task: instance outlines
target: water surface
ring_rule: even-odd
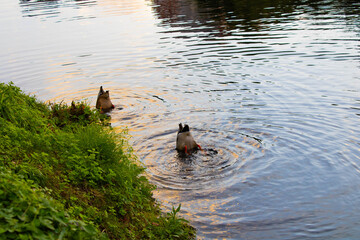
[[[360,237],[360,129],[360,5],[358,1],[342,0],[312,1],[180,0],[107,0],[17,1],[3,0],[0,4],[0,49],[0,78],[2,82],[12,81],[27,92],[36,94],[42,100],[61,101],[86,100],[94,107],[99,86],[109,89],[114,103],[119,108],[111,112],[112,124],[115,128],[129,127],[135,152],[147,168],[149,179],[159,187],[154,193],[167,209],[182,202],[182,213],[198,230],[198,237],[204,239],[356,239]],[[188,123],[197,141],[205,150],[184,158],[175,151],[176,131],[180,122]]]

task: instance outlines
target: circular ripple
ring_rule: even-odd
[[[142,139],[135,143],[138,149],[138,153],[146,165],[151,180],[159,187],[167,189],[180,190],[203,189],[211,187],[215,184],[219,184],[218,179],[226,179],[232,181],[233,176],[238,176],[240,171],[245,167],[248,162],[253,160],[262,156],[264,151],[261,140],[244,134],[238,134],[235,139],[234,132],[217,132],[212,130],[192,129],[192,133],[203,149],[196,152],[191,155],[182,154],[175,150],[176,128],[154,134]],[[229,138],[235,140],[233,144],[229,144]]]

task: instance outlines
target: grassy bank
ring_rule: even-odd
[[[142,174],[145,170],[136,160],[131,148],[128,144],[126,132],[116,133],[108,126],[106,116],[100,114],[85,104],[80,103],[72,106],[57,104],[48,105],[37,101],[34,97],[26,95],[17,87],[12,84],[0,84],[0,239],[152,239],[194,239],[195,230],[185,220],[177,216],[178,208],[169,213],[162,213],[152,194],[154,188]]]

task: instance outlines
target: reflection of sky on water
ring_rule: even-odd
[[[36,73],[26,77],[35,81],[46,80],[47,94],[43,88],[39,90],[29,86],[29,91],[36,92],[41,91],[41,95],[48,99],[53,94],[71,92],[75,87],[68,83],[75,82],[79,83],[78,89],[88,83],[98,84],[96,79],[101,79],[110,84],[114,78],[118,78],[130,70],[140,70],[144,72],[152,62],[151,56],[133,57],[155,47],[153,45],[156,28],[152,14],[151,9],[145,1],[133,1],[129,3],[122,1],[104,1],[100,3],[84,1],[57,1],[45,2],[28,1],[20,3],[21,9],[26,20],[26,24],[16,26],[16,31],[6,31],[10,38],[3,39],[4,45],[10,45],[12,49],[6,48],[10,53],[4,56],[10,66],[20,66],[21,71],[36,71]],[[15,81],[22,81],[23,75],[19,76],[15,73],[9,72],[9,79]],[[14,45],[18,50],[14,52]],[[126,4],[126,9],[121,8]],[[32,15],[26,15],[29,11]],[[123,26],[118,28],[113,26]],[[30,65],[34,67],[29,69]],[[130,74],[126,75],[131,78]]]
[[[338,235],[358,236],[358,213],[359,143],[357,122],[359,114],[359,4],[352,1],[264,1],[157,0],[151,1],[28,1],[16,2],[5,0],[0,3],[0,34],[8,37],[0,39],[1,81],[13,81],[27,92],[35,93],[43,100],[61,101],[86,100],[94,106],[100,84],[109,90],[116,109],[111,112],[113,125],[117,130],[127,126],[132,137],[131,141],[140,159],[147,167],[147,174],[158,187],[154,194],[167,209],[182,203],[182,212],[199,228],[199,236],[210,238],[286,239],[299,237],[328,239]],[[217,150],[217,154],[198,153],[187,159],[181,159],[173,148],[179,121],[189,123],[196,139],[204,148]]]

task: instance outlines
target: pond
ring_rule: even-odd
[[[182,203],[182,213],[198,230],[198,238],[206,239],[357,239],[360,235],[360,103],[360,2],[353,0],[282,0],[268,1],[226,0],[222,1],[208,0],[28,0],[3,0],[0,4],[0,49],[0,78],[2,82],[12,81],[28,93],[36,94],[43,101],[86,101],[94,106],[100,85],[109,90],[116,108],[110,113],[115,129],[128,127],[132,143],[137,155],[147,168],[147,175],[158,187],[154,194],[167,210]],[[204,150],[185,157],[178,154],[174,147],[179,122],[189,124],[194,137]]]

